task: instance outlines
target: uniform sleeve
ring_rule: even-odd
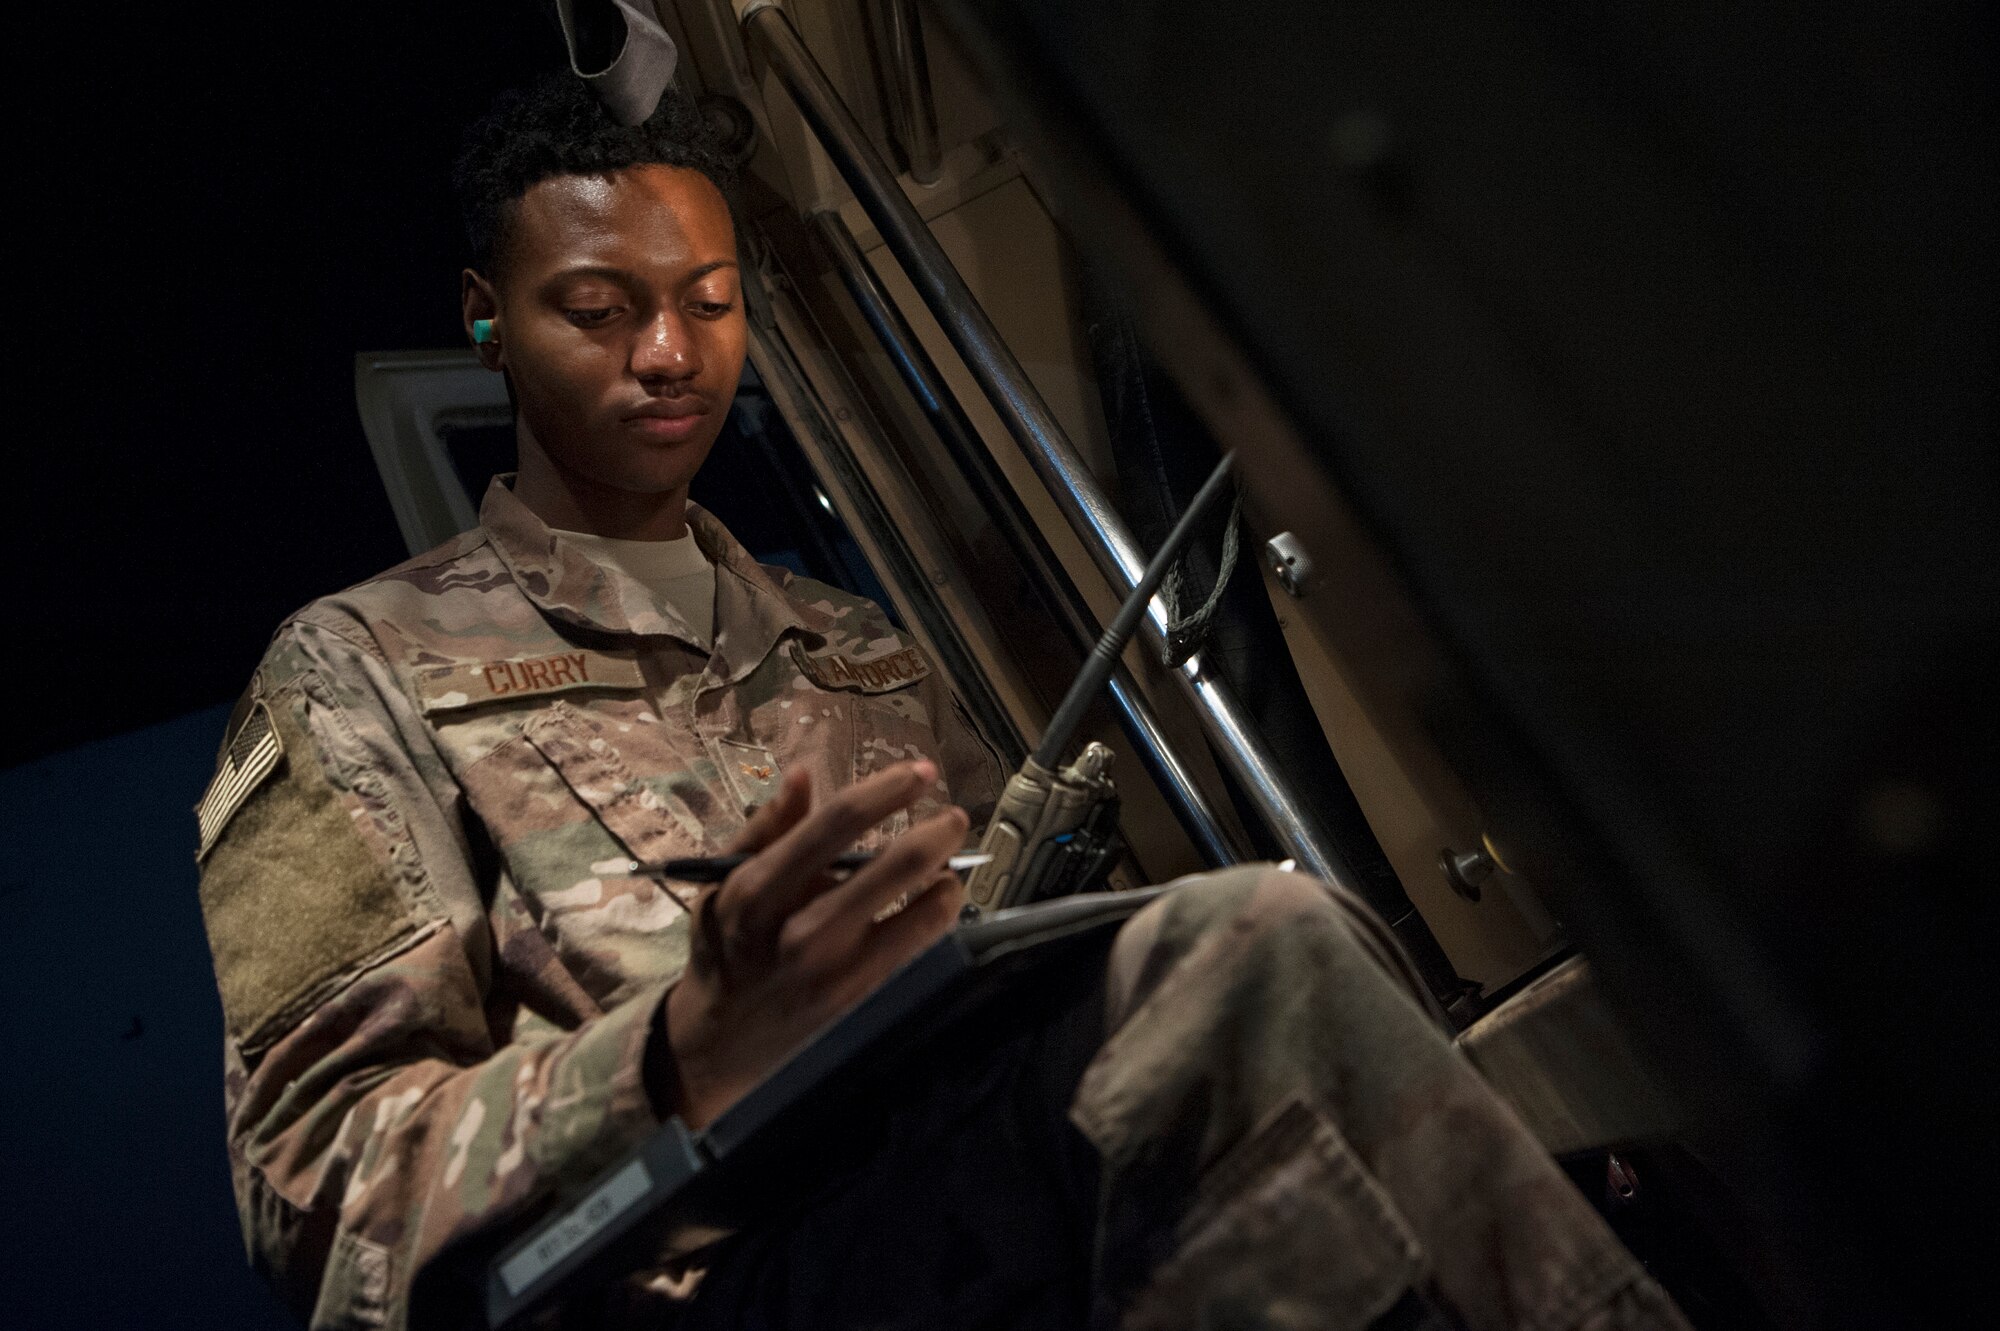
[[[360,639],[296,623],[280,634],[232,722],[215,779],[201,805],[201,900],[224,1010],[228,1147],[250,1256],[313,1326],[408,1326],[411,1282],[441,1252],[510,1235],[556,1187],[586,1180],[658,1127],[641,1069],[666,981],[560,1035],[513,1043],[495,1018],[492,942],[451,784],[419,718],[383,664]]]

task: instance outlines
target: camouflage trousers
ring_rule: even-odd
[[[967,1036],[884,1091],[888,1109],[876,1130],[836,1151],[788,1203],[721,1246],[692,1301],[629,1321],[682,1328],[974,1327],[1360,1331],[1364,1328],[1528,1328],[1557,1331],[1684,1327],[1680,1315],[1531,1137],[1426,1016],[1384,947],[1379,924],[1306,876],[1249,866],[1193,878],[1133,918],[1118,934],[1105,961],[1028,1015]]]

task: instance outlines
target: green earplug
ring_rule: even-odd
[[[472,323],[472,334],[475,344],[482,344],[495,341],[492,319],[475,319]]]

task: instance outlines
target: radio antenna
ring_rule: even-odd
[[[1184,511],[1076,675],[1069,690],[1048,723],[1032,760],[1050,771],[1061,765],[1062,756],[1097,691],[1107,682],[1159,586],[1199,522],[1223,492],[1233,468],[1233,452],[1227,452]]]

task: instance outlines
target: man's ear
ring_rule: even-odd
[[[497,295],[489,279],[470,267],[462,272],[461,292],[462,322],[467,337],[472,343],[483,365],[490,370],[505,370],[505,364],[502,337],[499,324]]]

